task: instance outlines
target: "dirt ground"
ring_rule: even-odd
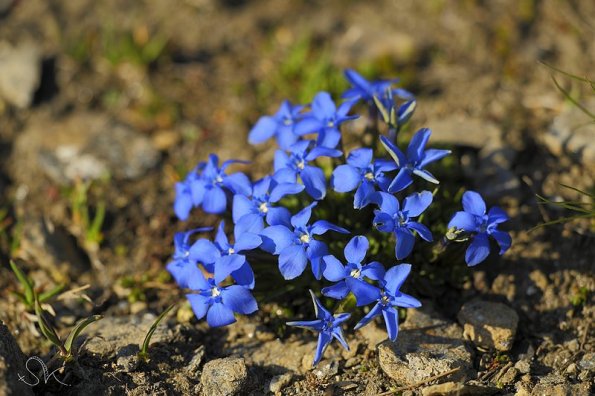
[[[255,178],[267,173],[274,147],[247,145],[247,133],[260,115],[273,113],[284,98],[305,104],[319,89],[336,93],[347,87],[340,72],[351,67],[371,77],[401,77],[400,85],[415,93],[418,103],[412,126],[433,128],[456,153],[468,187],[485,191],[490,203],[507,208],[514,245],[505,255],[464,271],[456,282],[418,279],[409,287],[438,318],[455,323],[461,305],[474,299],[501,302],[515,310],[520,318],[512,350],[504,352],[479,349],[467,342],[473,381],[477,394],[591,394],[595,368],[594,339],[595,240],[593,220],[579,220],[528,231],[537,225],[569,214],[537,203],[536,193],[551,199],[581,199],[559,183],[594,192],[595,135],[585,135],[584,148],[546,137],[556,119],[572,110],[552,79],[552,70],[539,62],[595,79],[595,3],[591,1],[518,0],[478,1],[338,1],[253,1],[231,0],[76,1],[0,0],[0,62],[20,50],[15,68],[25,76],[12,94],[0,84],[0,317],[17,341],[25,357],[38,356],[49,362],[52,351],[13,292],[20,288],[7,262],[14,258],[42,292],[64,283],[69,290],[85,285],[90,302],[77,297],[54,302],[55,324],[62,336],[76,321],[93,313],[106,317],[90,327],[79,357],[58,372],[70,388],[51,382],[31,388],[37,394],[226,394],[206,385],[204,373],[217,358],[243,357],[247,368],[241,394],[265,394],[272,379],[288,381],[277,391],[285,395],[318,394],[440,394],[423,389],[447,377],[405,389],[380,366],[376,346],[381,328],[347,336],[354,353],[345,353],[333,344],[316,370],[309,367],[315,340],[310,333],[285,329],[280,324],[295,315],[311,314],[307,299],[276,298],[261,302],[261,310],[229,327],[214,330],[193,318],[182,295],[164,269],[171,256],[174,232],[217,223],[217,217],[194,212],[189,222],[179,222],[173,214],[174,183],[212,151],[221,157],[255,160],[249,171]],[[125,349],[139,343],[155,317],[172,303],[180,303],[155,335],[150,362],[131,362]],[[557,73],[556,80],[583,103],[594,91]],[[76,162],[97,179],[89,186],[82,185],[69,165]],[[482,168],[488,156],[506,183],[492,183]],[[91,233],[93,218],[106,209],[99,233]],[[56,150],[67,143],[84,149],[74,154]],[[20,97],[30,84],[30,100]],[[28,75],[26,65],[36,65]]]

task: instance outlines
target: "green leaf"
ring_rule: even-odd
[[[68,354],[71,355],[72,349],[73,344],[75,340],[84,329],[91,324],[103,318],[103,316],[99,315],[94,315],[84,319],[80,320],[76,325],[71,331],[68,336],[64,344],[64,347]]]
[[[29,307],[33,307],[34,303],[34,288],[33,284],[29,279],[18,267],[14,262],[15,261],[10,260],[10,265],[17,278],[24,289],[24,296],[26,300],[26,303]]]
[[[65,285],[57,285],[52,289],[43,293],[39,294],[39,299],[40,303],[43,303],[47,301],[53,297],[58,294],[64,289]]]
[[[43,335],[62,352],[64,351],[64,347],[54,328],[50,325],[45,317],[45,312],[41,306],[40,302],[36,295],[34,296],[35,304],[34,302],[35,311],[40,329]]]
[[[145,337],[140,351],[138,354],[139,357],[146,360],[148,357],[148,350],[150,341],[156,329],[159,324],[172,309],[174,308],[176,304],[172,304],[167,308],[159,315],[151,326],[147,333]]]

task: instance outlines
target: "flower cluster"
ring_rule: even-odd
[[[233,164],[247,164],[243,161],[228,160],[219,165],[218,156],[211,154],[207,162],[201,162],[177,185],[174,212],[180,220],[187,220],[193,208],[200,208],[207,213],[229,215],[227,224],[221,219],[213,240],[193,237],[199,233],[209,232],[211,228],[200,228],[175,235],[173,260],[166,267],[185,294],[198,320],[205,316],[209,326],[223,326],[235,322],[235,314],[250,314],[259,309],[252,293],[257,278],[249,261],[259,250],[275,261],[283,278],[289,280],[302,276],[309,265],[316,282],[323,282],[322,296],[341,301],[351,297],[366,312],[355,325],[355,331],[382,314],[389,339],[394,341],[398,334],[398,308],[418,308],[421,301],[400,291],[413,266],[402,261],[412,257],[416,244],[434,242],[434,237],[423,219],[434,200],[434,193],[424,188],[440,183],[427,167],[451,153],[447,150],[426,148],[432,132],[425,127],[414,133],[405,151],[398,148],[397,137],[417,105],[412,93],[393,87],[396,81],[386,80],[369,82],[352,69],[344,74],[352,87],[343,94],[344,101],[336,104],[328,92],[318,92],[310,105],[295,105],[286,100],[274,115],[261,117],[249,133],[248,142],[259,145],[275,137],[277,144],[272,172],[253,182],[242,172],[228,173],[227,168]],[[488,211],[480,194],[468,190],[463,196],[463,211],[457,212],[450,221],[447,234],[440,243],[471,241],[465,255],[466,264],[473,266],[486,259],[490,251],[490,236],[498,242],[501,255],[511,246],[511,237],[497,226],[508,219],[502,209],[495,207]],[[287,325],[310,328],[319,333],[314,365],[321,359],[325,349],[334,337],[347,349],[341,326],[352,316],[348,313],[331,314],[311,290],[316,320],[291,322]],[[359,116],[349,113],[360,105],[367,106],[378,136],[371,147],[356,147],[345,156],[341,126]],[[369,217],[363,229],[352,229],[329,219],[314,216],[323,201],[336,214],[347,208],[337,207],[333,199],[345,193],[353,193],[353,208]],[[394,246],[386,256],[394,257],[392,264],[366,259],[372,242],[365,234],[348,238],[341,235],[366,233],[371,227]],[[379,122],[384,122],[385,135],[380,132]],[[337,239],[343,252],[337,251]],[[335,244],[328,244],[331,234]],[[234,237],[231,242],[226,231]]]

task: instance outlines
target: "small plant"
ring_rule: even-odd
[[[148,351],[150,342],[152,337],[158,326],[161,322],[167,315],[175,306],[177,304],[172,304],[163,311],[156,319],[151,326],[146,334],[138,355],[139,358],[145,361],[148,361],[149,357]]]
[[[491,251],[490,239],[498,243],[500,255],[509,249],[513,239],[499,227],[509,218],[501,208],[493,207],[488,210],[482,196],[469,190],[462,195],[463,211],[445,214],[438,199],[447,195],[420,188],[419,184],[437,186],[440,182],[432,172],[436,162],[450,155],[450,150],[427,148],[432,131],[424,127],[413,134],[405,150],[399,148],[404,129],[417,105],[412,93],[394,87],[391,80],[367,81],[355,71],[349,70],[344,73],[351,87],[343,93],[343,103],[336,103],[329,92],[316,93],[311,104],[302,106],[284,102],[276,114],[260,118],[249,133],[248,142],[258,145],[274,137],[278,144],[271,173],[254,182],[243,172],[227,173],[228,167],[235,163],[245,165],[246,161],[228,160],[219,165],[219,158],[212,153],[207,162],[201,162],[177,184],[174,211],[180,220],[187,220],[195,207],[205,212],[230,217],[234,226],[225,228],[229,221],[221,220],[214,241],[194,235],[209,231],[203,228],[175,234],[175,253],[167,268],[186,295],[196,316],[214,327],[228,325],[236,321],[235,314],[250,314],[259,309],[253,293],[258,276],[270,278],[270,267],[277,265],[282,278],[293,283],[292,289],[280,287],[278,277],[263,294],[269,296],[278,291],[321,289],[326,305],[311,290],[316,320],[288,322],[290,326],[308,327],[319,333],[314,365],[321,360],[325,349],[335,337],[347,349],[341,326],[357,314],[362,316],[353,329],[359,329],[382,314],[390,340],[397,340],[400,308],[418,308],[422,302],[401,290],[405,280],[416,266],[403,261],[418,262],[430,277],[429,264],[436,269],[452,265],[457,256],[447,255],[449,246],[455,243],[469,243],[464,260],[470,267],[485,260]],[[368,121],[362,135],[351,134],[352,142],[340,129],[359,115],[351,113],[361,105],[367,107]],[[445,235],[433,246],[435,229]],[[328,308],[335,299],[335,314]],[[374,261],[364,260],[368,254]],[[372,306],[366,313],[363,306]]]
[[[71,220],[75,230],[75,234],[81,237],[85,245],[89,250],[94,252],[98,250],[100,244],[103,240],[103,235],[101,230],[105,219],[106,204],[104,200],[99,200],[93,214],[90,208],[89,201],[89,196],[90,190],[93,184],[89,181],[77,181],[71,189],[67,192],[70,202],[71,216]]]
[[[587,199],[588,203],[581,200],[565,201],[552,201],[538,194],[536,194],[539,201],[538,204],[552,206],[572,212],[572,215],[549,221],[538,225],[531,229],[532,230],[545,226],[569,222],[570,221],[581,219],[592,219],[592,228],[595,228],[595,222],[593,221],[595,218],[595,195],[568,185],[560,184],[563,187],[578,193]]]
[[[22,291],[13,292],[30,312],[34,312],[36,301],[41,305],[48,302],[51,298],[61,293],[64,288],[64,285],[58,285],[51,289],[40,294],[36,294],[34,282],[26,275],[21,271],[14,261],[10,260],[10,264],[11,268],[22,288]]]

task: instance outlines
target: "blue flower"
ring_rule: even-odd
[[[367,282],[364,278],[371,280],[379,280],[383,278],[385,273],[384,267],[380,263],[375,261],[368,264],[362,265],[363,260],[369,247],[369,243],[366,237],[362,236],[355,236],[349,242],[343,251],[348,263],[344,266],[338,259],[331,255],[323,256],[325,267],[323,274],[326,279],[333,282],[339,282],[331,286],[322,289],[322,293],[326,296],[338,299],[344,299],[350,291],[355,295],[358,306],[366,305],[378,299],[379,291],[376,287]]]
[[[279,269],[284,278],[288,280],[296,278],[302,274],[309,260],[314,274],[317,279],[321,278],[323,270],[321,261],[322,257],[328,254],[328,248],[326,244],[315,239],[314,236],[323,234],[330,230],[346,234],[350,232],[324,220],[319,220],[310,225],[308,223],[311,216],[311,210],[318,202],[314,202],[289,219],[291,225],[276,225],[265,228],[260,234],[263,241],[261,248],[266,251],[275,255],[279,255]]]
[[[233,220],[237,227],[241,230],[258,233],[264,228],[264,218],[268,225],[273,225],[280,224],[291,217],[290,213],[287,208],[274,206],[283,197],[290,194],[297,194],[303,190],[305,186],[295,183],[278,183],[272,176],[267,176],[253,184],[251,197],[238,194],[235,195],[233,201]]]
[[[232,285],[223,287],[213,278],[206,279],[198,267],[193,267],[189,281],[189,288],[194,292],[186,294],[188,300],[197,319],[201,319],[206,315],[209,326],[214,327],[226,326],[236,321],[233,313],[246,314],[250,314],[258,310],[257,302],[247,288],[237,285]]]
[[[406,155],[399,150],[390,140],[383,136],[380,137],[382,143],[396,163],[399,167],[399,171],[397,175],[391,183],[388,189],[389,192],[396,192],[401,191],[409,186],[413,182],[412,173],[432,183],[438,184],[439,182],[431,173],[423,168],[430,163],[436,161],[450,154],[450,150],[444,150],[432,149],[424,150],[431,134],[431,130],[426,128],[418,130],[409,143]]]
[[[415,308],[421,307],[421,303],[415,298],[400,291],[402,285],[409,274],[411,269],[411,264],[401,264],[393,267],[387,271],[381,283],[382,289],[377,303],[363,319],[358,322],[354,329],[357,330],[369,323],[375,317],[382,313],[385,323],[388,335],[391,341],[396,341],[398,333],[398,310],[394,307]]]
[[[301,136],[312,133],[318,133],[317,143],[319,147],[336,148],[341,139],[341,133],[338,127],[345,121],[354,119],[360,117],[356,115],[352,116],[347,115],[353,104],[352,100],[343,103],[337,108],[329,93],[325,92],[319,92],[314,98],[311,107],[311,111],[304,114],[303,118],[296,125],[294,132]]]
[[[389,90],[392,84],[398,82],[398,79],[390,80],[380,80],[371,82],[367,80],[354,70],[350,69],[346,69],[344,72],[344,76],[352,86],[352,88],[348,89],[343,93],[342,97],[349,99],[364,100],[370,104],[374,104],[374,97],[383,97],[388,89]]]
[[[464,211],[460,211],[455,214],[448,225],[449,229],[454,228],[458,230],[462,230],[468,233],[474,233],[473,239],[466,251],[465,259],[469,267],[479,264],[489,255],[490,249],[489,236],[492,236],[500,246],[500,255],[504,254],[510,247],[512,242],[511,236],[506,232],[498,230],[498,225],[509,219],[506,213],[499,207],[493,207],[486,213],[486,205],[479,193],[472,191],[468,191],[463,194],[462,202]]]
[[[308,163],[321,156],[338,157],[342,155],[341,151],[324,147],[316,147],[312,148],[314,142],[309,140],[303,140],[291,146],[289,156],[283,150],[277,150],[275,154],[274,163],[275,174],[274,175],[275,180],[280,183],[296,183],[298,175],[299,175],[307,193],[313,198],[317,200],[324,198],[326,191],[326,181],[323,170]]]
[[[191,266],[196,266],[197,261],[190,256],[190,251],[191,246],[189,242],[189,239],[192,234],[202,232],[206,232],[213,229],[210,227],[204,227],[184,232],[179,232],[174,235],[174,253],[171,261],[167,265],[167,269],[170,273],[178,285],[182,288],[186,288],[189,271]]]
[[[235,242],[231,245],[224,231],[225,222],[221,220],[214,243],[206,239],[198,239],[190,248],[190,257],[195,260],[203,264],[206,270],[214,275],[214,279],[217,284],[221,282],[230,274],[237,284],[250,288],[254,288],[254,274],[243,252],[250,250],[255,249],[261,245],[262,241],[261,237],[256,234],[248,232],[239,232],[237,228],[234,231]]]
[[[368,148],[359,148],[351,152],[346,159],[347,164],[339,165],[333,172],[331,184],[336,192],[348,192],[357,189],[354,195],[354,208],[359,209],[365,206],[369,203],[370,196],[376,191],[375,186],[378,186],[381,190],[386,191],[390,183],[390,179],[383,173],[394,170],[398,167],[393,161],[381,160],[373,161],[373,150]]]
[[[281,105],[276,114],[272,116],[264,116],[259,119],[250,132],[248,139],[250,144],[257,144],[265,141],[274,136],[276,137],[279,147],[286,150],[293,144],[299,140],[299,136],[293,131],[296,123],[300,118],[300,113],[304,106],[292,105],[289,101],[285,100]]]
[[[226,160],[219,169],[218,163],[219,159],[215,154],[210,154],[207,162],[200,163],[186,178],[184,182],[176,184],[176,196],[174,207],[176,213],[181,220],[185,220],[188,216],[190,209],[190,202],[197,207],[202,205],[203,210],[208,213],[219,214],[225,211],[227,204],[227,198],[224,189],[228,190],[232,193],[249,195],[251,192],[251,185],[250,181],[246,175],[240,172],[235,173],[228,175],[225,172],[226,168],[233,163],[245,163],[244,161],[234,160]]]
[[[351,317],[349,313],[341,313],[333,316],[320,302],[310,289],[315,311],[316,320],[308,321],[299,321],[287,322],[287,325],[306,328],[310,328],[319,333],[318,342],[314,359],[313,366],[317,365],[321,359],[327,346],[329,345],[333,338],[336,338],[347,351],[349,347],[343,335],[341,324]]]
[[[415,193],[405,198],[402,210],[396,197],[388,193],[379,192],[371,199],[379,205],[379,210],[375,210],[375,216],[373,222],[374,226],[380,231],[385,232],[394,232],[396,239],[395,254],[397,259],[401,260],[407,257],[412,251],[415,241],[415,237],[413,231],[415,231],[425,240],[429,242],[433,241],[431,231],[424,225],[412,220],[424,212],[431,203],[433,199],[432,193],[428,191],[424,191],[420,193]]]

